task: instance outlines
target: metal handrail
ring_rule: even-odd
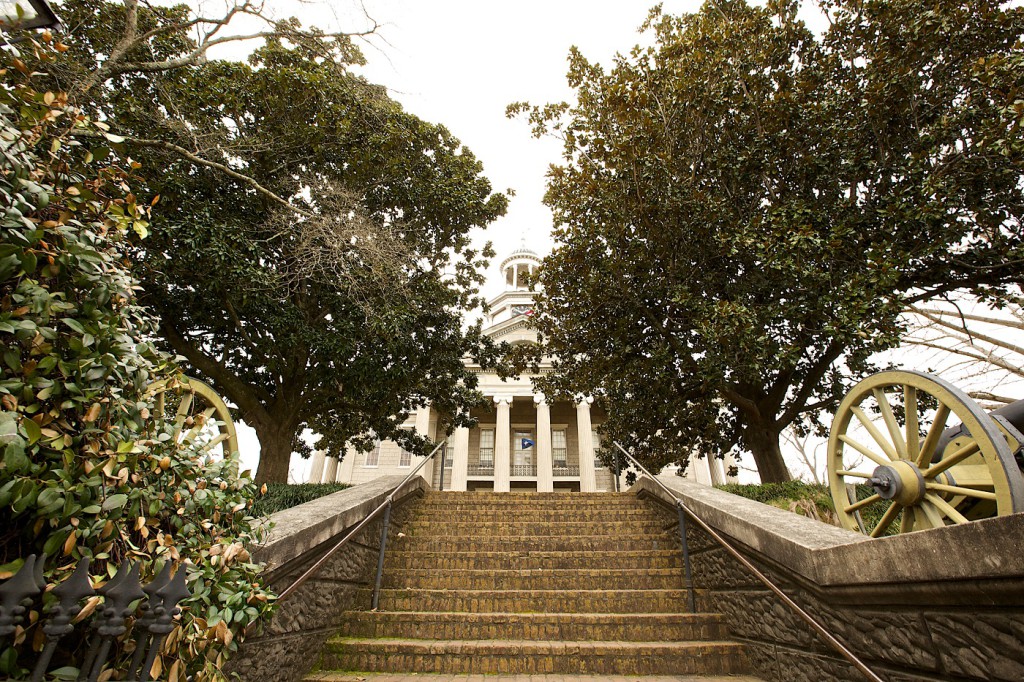
[[[701,519],[669,488],[665,484],[655,477],[634,457],[617,442],[613,442],[615,446],[645,475],[655,483],[674,500],[679,511],[682,531],[684,556],[687,566],[687,580],[690,590],[691,606],[693,602],[693,592],[689,567],[689,555],[685,533],[684,514],[688,516],[734,558],[738,561],[787,605],[825,641],[863,674],[866,678],[875,682],[886,682],[872,670],[842,643],[800,606],[788,596],[773,582],[705,522]]]
[[[446,440],[439,443],[416,467],[412,469],[399,485],[394,488],[380,505],[347,533],[313,565],[283,591],[279,594],[276,601],[280,603],[291,595],[303,584],[320,570],[332,556],[353,538],[362,529],[382,512],[386,510],[389,516],[395,493],[417,474],[424,465],[434,457],[439,450],[445,445]],[[379,564],[377,583],[374,593],[374,608],[376,608],[377,594],[379,592],[380,572]],[[382,540],[380,556],[383,557],[383,540]],[[387,522],[385,522],[384,533],[386,537]]]

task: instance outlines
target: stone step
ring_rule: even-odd
[[[620,614],[496,613],[350,612],[339,635],[343,637],[454,640],[497,639],[543,641],[671,641],[720,640],[728,637],[723,616],[716,614]]]
[[[694,682],[763,682],[760,678],[744,675],[645,675],[641,677],[634,675],[504,675],[496,680],[502,682]],[[484,682],[479,675],[421,675],[417,673],[372,673],[357,672],[353,673],[311,673],[302,679],[306,682],[425,682]]]
[[[562,534],[552,535],[512,536],[497,537],[486,535],[446,536],[409,535],[395,538],[389,545],[389,550],[400,550],[443,552],[501,552],[542,551],[546,552],[565,551],[615,551],[670,550],[675,546],[667,533],[637,535],[631,534],[619,537],[612,537],[605,535],[588,535],[574,536]]]
[[[611,613],[634,614],[657,613],[685,613],[687,609],[687,593],[684,589],[618,590],[463,590],[458,591],[442,590],[389,588],[381,590],[379,611],[461,612],[474,613]],[[702,610],[703,600],[698,590],[698,611]],[[367,595],[365,604],[371,600]]]
[[[726,674],[747,672],[741,645],[726,641],[686,642],[610,642],[495,640],[462,640],[372,639],[332,638],[325,649],[323,667],[336,670],[410,671],[451,674],[623,674],[627,675],[674,674]]]
[[[383,585],[390,588],[453,590],[618,590],[635,588],[639,580],[635,569],[548,569],[502,570],[467,570],[439,571],[432,568],[419,568],[399,571],[385,572]],[[675,568],[646,570],[643,574],[643,585],[645,589],[677,589],[685,586],[683,569]]]
[[[629,534],[636,535],[661,534],[665,525],[656,519],[624,521],[577,521],[573,520],[547,521],[526,521],[518,519],[482,522],[475,520],[453,521],[425,521],[417,520],[405,525],[402,531],[410,535],[429,535],[433,537],[484,535],[499,537],[520,536],[551,535],[593,536],[604,535],[619,537]]]
[[[414,508],[411,519],[415,522],[447,522],[473,520],[479,522],[505,522],[509,521],[526,522],[597,521],[642,521],[663,520],[660,516],[654,515],[650,509],[624,507],[611,510],[603,508],[585,509],[520,509],[513,511],[508,508],[500,509],[480,509],[452,510],[448,508],[435,507],[426,509]],[[675,521],[666,517],[663,524],[668,525]]]
[[[528,502],[532,504],[543,504],[558,501],[570,500],[590,502],[598,504],[608,504],[625,501],[636,501],[636,496],[628,492],[595,492],[591,493],[569,492],[556,492],[552,493],[531,491],[498,492],[488,491],[439,491],[431,490],[424,494],[424,500],[435,501],[480,502],[484,501],[504,503],[509,501],[522,502]]]
[[[583,569],[596,568],[642,570],[683,567],[682,556],[679,550],[595,551],[550,551],[490,552],[475,551],[463,552],[443,552],[396,550],[389,550],[386,554],[386,570],[402,570],[414,568],[431,568],[436,570],[533,569]]]
[[[565,497],[555,496],[548,500],[533,500],[499,499],[474,501],[469,499],[461,500],[435,500],[429,495],[418,501],[417,507],[427,511],[458,510],[471,510],[492,511],[533,509],[538,510],[580,510],[603,511],[610,513],[634,509],[646,509],[648,504],[635,498],[625,498],[608,501],[589,500],[584,497]]]

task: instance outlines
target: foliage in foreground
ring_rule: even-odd
[[[347,483],[318,483],[293,484],[269,483],[266,492],[258,499],[251,512],[253,516],[261,517],[266,516],[278,511],[296,506],[350,487]]]
[[[146,582],[168,561],[181,562],[177,570],[189,570],[188,587],[192,592],[157,664],[169,680],[213,680],[242,628],[271,610],[273,601],[244,547],[261,536],[249,514],[256,491],[250,477],[239,472],[237,456],[214,461],[200,454],[201,442],[179,442],[170,425],[157,418],[146,386],[158,379],[174,380],[176,369],[152,344],[155,319],[137,303],[137,285],[123,263],[126,236],[146,230],[151,210],[130,193],[137,164],[118,156],[114,135],[102,141],[105,127],[67,104],[65,93],[35,89],[35,76],[13,49],[0,51],[0,307],[0,563],[5,574],[17,569],[28,554],[46,555],[46,581],[59,583],[84,558],[91,559],[94,582],[104,582],[123,560],[141,561]],[[17,630],[13,647],[0,652],[0,676],[19,677],[43,643],[38,613],[32,613],[29,627]],[[39,43],[20,43],[35,61],[61,59],[46,33]],[[84,652],[62,651],[53,665],[80,663]],[[102,140],[83,146],[72,133],[93,132]],[[81,617],[94,612],[99,599],[91,599]]]
[[[717,457],[730,450],[751,452],[762,481],[789,480],[778,439],[785,428],[816,429],[856,379],[873,371],[871,355],[900,343],[902,311],[910,304],[941,298],[956,291],[997,298],[1015,290],[1024,253],[1024,102],[1024,10],[997,0],[830,0],[819,4],[830,16],[829,29],[817,37],[797,17],[798,2],[775,0],[756,6],[743,0],[720,0],[682,17],[653,12],[647,26],[655,39],[604,68],[572,52],[568,77],[578,96],[576,105],[512,106],[509,113],[527,112],[538,134],[552,132],[564,140],[563,164],[551,170],[547,201],[556,216],[556,247],[540,272],[542,292],[533,315],[556,369],[537,383],[549,395],[592,394],[612,405],[604,436],[626,442],[652,470],[700,451]]]

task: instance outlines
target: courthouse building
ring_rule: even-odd
[[[488,399],[488,407],[471,412],[479,423],[473,428],[458,427],[448,440],[443,458],[438,455],[420,471],[436,489],[452,490],[535,491],[614,491],[617,486],[613,474],[597,456],[602,444],[596,428],[605,420],[604,411],[589,398],[577,402],[551,401],[534,390],[531,373],[503,380],[492,370],[484,370],[467,360],[469,368],[479,376],[479,389]],[[499,265],[506,289],[490,301],[484,333],[496,341],[514,344],[536,343],[537,335],[529,324],[535,293],[530,291],[528,282],[541,263],[536,253],[524,247],[513,252]],[[309,481],[359,484],[380,476],[406,473],[423,459],[410,453],[391,440],[378,441],[370,452],[358,452],[350,448],[340,463],[334,458],[326,458],[321,451],[314,454]],[[438,414],[428,406],[420,408],[403,426],[436,441],[445,434],[438,432]],[[726,482],[722,461],[693,460],[687,475],[706,484]],[[549,363],[541,363],[540,374],[552,370]],[[624,489],[624,479],[617,487]]]

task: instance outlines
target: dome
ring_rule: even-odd
[[[502,262],[500,266],[500,270],[505,270],[507,266],[516,261],[533,261],[538,264],[542,261],[537,253],[523,245],[511,252]]]

